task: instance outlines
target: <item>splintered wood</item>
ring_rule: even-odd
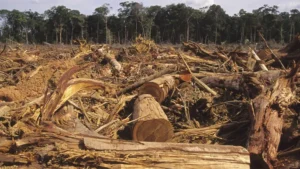
[[[193,169],[197,168],[206,169],[216,168],[249,169],[250,158],[247,150],[241,147],[228,146],[212,145],[187,144],[179,143],[171,143],[141,142],[137,143],[125,141],[116,141],[102,140],[90,138],[84,138],[84,145],[89,149],[91,149],[109,152],[121,157],[127,153],[132,155],[127,156],[121,164],[114,164],[108,165],[109,167],[126,168],[166,168],[170,169],[175,168],[184,168]],[[145,161],[145,153],[147,156],[148,162]]]

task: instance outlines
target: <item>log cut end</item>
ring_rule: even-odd
[[[175,85],[175,80],[173,76],[169,75],[165,75],[161,77],[153,80],[144,84],[140,89],[139,91],[139,95],[148,94],[152,95],[155,99],[156,101],[160,103],[167,97],[168,93]]]
[[[155,98],[155,100],[159,102],[160,104],[166,96],[168,94],[157,84],[152,82],[148,82],[146,83],[141,87],[139,91],[139,95],[148,94],[149,94]]]
[[[137,100],[135,101],[134,108],[133,119],[137,121],[134,126],[133,133],[133,139],[137,141],[145,141],[154,142],[152,141],[159,142],[164,142],[172,138],[174,133],[173,128],[167,117],[157,101],[154,98],[154,97],[148,94],[144,94],[139,96]]]
[[[160,142],[164,142],[170,140],[173,136],[173,128],[169,121],[168,121],[164,119],[153,119],[155,120],[150,120],[138,122],[135,124],[133,132],[133,139],[137,141]]]

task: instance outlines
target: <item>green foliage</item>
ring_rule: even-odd
[[[42,15],[36,12],[28,11],[23,12],[16,10],[9,11],[4,9],[0,10],[0,40],[4,42],[5,40],[9,39],[25,43],[41,43],[45,41],[52,43],[69,43],[76,39],[85,39],[97,43],[126,43],[133,42],[138,35],[154,40],[157,43],[180,43],[183,41],[191,40],[203,43],[219,43],[223,42],[234,43],[242,43],[246,42],[254,43],[259,41],[259,37],[256,31],[261,31],[267,40],[275,40],[282,43],[291,41],[294,35],[300,32],[300,11],[297,9],[293,9],[289,12],[279,12],[279,7],[266,5],[259,8],[250,13],[242,9],[238,13],[233,16],[228,16],[221,6],[215,5],[199,9],[195,9],[182,3],[168,5],[164,7],[158,6],[145,7],[142,3],[126,1],[120,3],[120,7],[117,14],[109,15],[111,8],[109,4],[105,4],[95,9],[92,15],[86,16],[80,13],[80,11],[69,9],[64,6],[55,6],[46,11]]]

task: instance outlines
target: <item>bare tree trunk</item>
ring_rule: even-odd
[[[241,38],[240,43],[242,43],[243,45],[244,41],[244,36],[245,24],[243,24],[241,32]]]
[[[48,42],[48,34],[46,33],[44,33],[46,42]]]
[[[60,45],[62,42],[62,33],[63,29],[62,26],[60,26],[59,31],[59,39],[60,37],[59,41]]]
[[[125,30],[124,35],[125,33],[125,38],[124,41],[126,45],[127,42],[127,34],[126,23],[125,25]]]
[[[73,44],[73,40],[74,28],[72,26],[71,37],[71,42],[69,43]]]
[[[65,33],[66,36],[65,37],[65,44],[68,44],[68,33],[66,28]]]
[[[217,27],[216,25],[215,34],[215,44],[217,44],[217,36],[218,32]]]
[[[107,45],[109,40],[107,39],[109,38],[108,35],[109,37],[108,33],[108,29],[107,20],[107,16],[105,19],[105,35],[106,39],[106,43]]]
[[[254,31],[254,39],[253,37],[254,41],[255,42],[256,42],[256,38],[257,28],[255,26]]]
[[[118,43],[120,44],[121,43],[120,38],[120,31],[118,31]]]
[[[96,42],[98,45],[99,41],[99,19],[98,17],[97,30],[97,37]]]
[[[187,30],[186,35],[186,40],[188,43],[189,39],[189,35],[190,27],[188,19],[187,22],[187,28],[186,32]]]
[[[250,41],[253,42],[253,28],[251,26],[250,37]]]
[[[83,26],[81,26],[81,37],[83,40],[84,37]]]
[[[26,40],[26,44],[29,44],[28,39],[28,29],[26,29],[25,36]]]
[[[56,44],[58,44],[58,36],[59,28],[56,28],[55,32],[56,32],[55,36],[56,34]]]
[[[280,31],[280,43],[283,43],[284,42],[283,31],[283,24],[281,24]]]
[[[135,25],[136,23],[135,27],[136,25],[136,30],[135,34],[136,38],[138,36],[137,31],[137,22],[138,24],[137,19],[136,17],[136,21]]]
[[[290,29],[290,38],[289,42],[292,42],[293,36],[294,35],[293,32],[293,27],[294,23],[292,21]]]

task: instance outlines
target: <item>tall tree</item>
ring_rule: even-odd
[[[101,20],[105,22],[105,35],[106,43],[108,43],[108,31],[107,20],[107,16],[110,10],[110,8],[109,4],[105,4],[100,7],[96,8],[94,14],[95,15],[97,16],[97,43],[99,43],[99,36],[100,22]]]
[[[70,9],[69,9],[64,6],[56,6],[58,7],[53,7],[49,10],[45,11],[46,16],[48,17],[50,22],[54,24],[56,35],[56,43],[62,43],[62,33],[64,29],[64,28],[69,20],[69,13]],[[66,29],[66,33],[67,35],[67,31]]]

